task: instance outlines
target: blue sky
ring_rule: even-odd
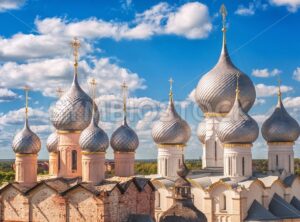
[[[72,1],[44,0],[2,0],[0,4],[0,138],[1,158],[13,158],[14,154],[11,149],[11,141],[15,133],[22,127],[24,119],[24,99],[22,87],[28,84],[32,89],[30,96],[30,121],[32,128],[41,137],[43,145],[39,158],[47,158],[48,154],[45,148],[45,140],[53,130],[49,118],[49,107],[58,99],[55,92],[58,87],[65,89],[70,85],[72,77],[72,52],[69,43],[75,35],[80,39],[82,46],[80,50],[80,81],[83,88],[88,91],[87,81],[93,77],[97,80],[98,103],[102,111],[102,120],[100,124],[110,136],[114,129],[119,126],[121,113],[119,96],[121,82],[126,79],[130,90],[129,108],[130,124],[137,132],[141,141],[136,158],[156,158],[157,151],[151,137],[151,128],[153,121],[157,120],[159,112],[164,109],[168,98],[169,78],[174,78],[174,92],[178,110],[191,126],[193,135],[186,149],[187,158],[195,158],[201,156],[201,146],[195,135],[197,126],[202,117],[200,110],[193,101],[192,92],[202,75],[211,69],[217,61],[220,52],[222,35],[221,30],[221,18],[219,14],[220,1],[174,1],[120,0],[109,1],[83,0]],[[300,78],[300,27],[299,0],[263,0],[259,1],[224,1],[228,11],[227,25],[228,29],[227,38],[228,46],[233,63],[250,76],[256,86],[257,100],[250,113],[260,124],[272,111],[276,102],[276,84],[278,73],[282,81],[282,88],[285,106],[293,116],[299,120],[300,94],[299,84]],[[253,158],[267,158],[267,147],[260,137],[253,147]],[[295,150],[296,156],[300,157],[298,142]],[[111,147],[107,157],[112,158]]]

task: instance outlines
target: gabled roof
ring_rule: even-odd
[[[286,186],[291,187],[294,181],[298,176],[294,174],[289,175],[291,176],[286,177],[283,181]]]
[[[300,211],[299,211],[292,205],[287,202],[281,197],[277,194],[275,193],[269,205],[269,211],[273,214],[281,219],[285,219],[300,218]]]
[[[254,200],[250,208],[249,207],[247,218],[246,217],[245,221],[270,221],[279,220],[279,219],[266,209],[256,200]]]

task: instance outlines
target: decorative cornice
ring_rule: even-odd
[[[126,152],[114,151],[114,154],[135,154],[135,152],[134,151],[130,152]]]
[[[250,142],[250,145],[249,143],[245,144],[233,143],[229,144],[223,144],[223,147],[226,148],[250,148],[253,146]]]
[[[26,154],[16,153],[16,157],[20,157],[31,156],[39,156],[36,154]]]
[[[57,130],[57,133],[60,134],[67,134],[72,133],[79,134],[83,131],[77,130]]]
[[[204,116],[207,117],[224,117],[229,113],[219,113],[211,112],[208,112],[204,113]]]
[[[294,142],[267,142],[268,145],[272,145],[279,146],[283,145],[288,146],[292,146],[296,143]]]
[[[185,144],[157,144],[157,147],[160,148],[183,148],[187,145]]]
[[[86,155],[91,155],[100,154],[104,154],[107,152],[92,152],[82,151],[81,154]]]

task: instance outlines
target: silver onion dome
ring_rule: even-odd
[[[111,146],[115,152],[134,152],[137,148],[139,144],[139,140],[137,135],[134,130],[129,127],[126,120],[126,116],[122,125],[114,131],[111,137],[110,142]]]
[[[281,96],[281,92],[279,91],[278,99],[278,103],[274,111],[270,117],[263,123],[262,128],[262,135],[267,142],[293,142],[297,140],[299,136],[300,132],[300,128],[298,122],[293,118],[292,118],[286,110],[282,103]]]
[[[237,92],[236,98],[232,108],[229,113],[225,116],[219,124],[219,126],[217,129],[217,133],[218,137],[222,143],[227,144],[250,144],[254,142],[257,138],[259,133],[259,128],[257,122],[242,109],[241,104],[239,98],[239,92]]]
[[[205,144],[206,134],[206,124],[205,120],[201,122],[200,122],[197,129],[197,134],[198,138],[202,144]]]
[[[245,112],[248,112],[254,103],[255,102],[256,94],[254,85],[250,78],[236,67],[232,62],[228,53],[226,44],[226,40],[225,33],[227,29],[223,28],[223,41],[222,50],[218,61],[214,68],[204,75],[200,80],[196,88],[195,97],[196,101],[201,109],[205,113],[228,113],[231,109],[234,103],[235,97],[236,73],[240,73],[240,85],[243,90],[240,96],[240,102],[242,107]]]
[[[106,133],[98,126],[97,121],[94,116],[94,111],[93,114],[91,121],[89,125],[86,129],[82,131],[81,136],[80,134],[79,144],[82,150],[88,152],[105,152],[107,149],[109,145],[109,139]]]
[[[47,145],[47,149],[49,153],[54,153],[58,152],[58,136],[56,132],[54,132],[51,134],[50,135],[47,140],[46,147]]]
[[[89,124],[91,120],[92,114],[93,101],[81,88],[78,83],[77,74],[75,74],[73,82],[71,87],[57,102],[53,108],[51,118],[52,123],[57,130],[61,130],[74,131],[78,130],[80,131],[86,128]],[[97,109],[96,114],[96,121],[99,122],[99,114]]]
[[[14,152],[20,154],[36,154],[40,151],[41,147],[41,143],[40,138],[30,129],[27,118],[25,121],[25,124],[22,130],[16,134],[14,138],[12,143],[12,147]]]
[[[188,141],[191,135],[191,130],[189,126],[186,121],[181,118],[176,111],[175,107],[174,106],[173,100],[170,100],[167,110],[163,113],[158,121],[154,123],[152,130],[152,137],[156,144],[186,144]]]

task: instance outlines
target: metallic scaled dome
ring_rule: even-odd
[[[293,142],[297,140],[299,136],[300,132],[300,128],[298,122],[290,116],[284,107],[282,103],[281,96],[281,92],[278,99],[278,103],[274,111],[270,117],[263,123],[262,128],[262,135],[267,142]]]
[[[232,62],[229,56],[225,40],[225,33],[224,33],[222,50],[218,61],[214,68],[204,75],[200,80],[196,88],[195,97],[196,101],[203,112],[204,113],[228,113],[231,109],[234,103],[235,97],[236,76],[238,72],[240,75],[240,80],[239,78],[240,85],[243,90],[240,96],[240,102],[242,107],[245,112],[248,112],[254,103],[256,96],[255,88],[250,78],[245,74],[238,69]]]
[[[243,110],[240,103],[239,96],[237,95],[233,106],[229,113],[222,120],[219,124],[219,126],[217,129],[217,133],[218,137],[222,143],[227,144],[250,144],[254,142],[257,138],[259,133],[259,129],[258,125],[254,119],[245,112]]]
[[[54,132],[51,134],[50,135],[47,140],[47,149],[49,153],[53,152],[54,153],[58,152],[58,140],[59,140],[58,136],[56,132]]]
[[[173,100],[171,97],[167,110],[163,113],[158,121],[154,123],[152,130],[152,137],[156,144],[175,144],[173,145],[185,144],[187,143],[191,135],[191,130],[189,126],[186,121],[181,118],[176,111],[174,105]]]
[[[129,127],[127,123],[126,118],[124,118],[124,121],[122,125],[113,132],[110,142],[111,146],[115,152],[134,152],[137,148],[139,144],[139,140],[137,135],[134,131],[134,130]]]
[[[197,130],[197,134],[198,138],[202,144],[205,144],[206,134],[206,123],[207,122],[203,121],[199,123]]]
[[[57,102],[55,106],[52,110],[51,120],[54,127],[58,130],[76,131],[78,130],[80,131],[85,129],[89,124],[91,120],[93,103],[92,99],[83,91],[79,85],[77,78],[77,74],[75,74],[73,82],[71,87]],[[99,114],[97,110],[97,115],[96,119],[99,120]]]
[[[39,137],[32,131],[31,130],[28,123],[28,120],[26,119],[24,127],[21,131],[16,134],[14,138],[12,143],[12,147],[14,152],[20,154],[36,154],[40,151],[41,147],[41,142]]]
[[[81,136],[80,134],[79,144],[82,150],[88,152],[105,152],[107,149],[109,145],[109,139],[107,135],[98,125],[95,118],[94,117],[94,111],[93,113],[92,119],[90,123],[90,124],[86,129],[82,131]]]

